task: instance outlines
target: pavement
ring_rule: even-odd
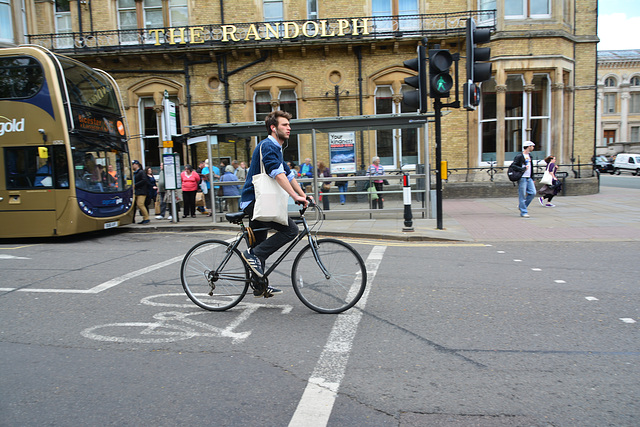
[[[579,196],[557,196],[552,200],[556,207],[542,207],[535,197],[529,208],[530,218],[521,218],[517,206],[517,196],[507,198],[443,199],[442,229],[437,229],[437,219],[419,218],[413,213],[413,231],[403,231],[404,223],[403,213],[388,213],[383,210],[370,215],[364,212],[359,213],[353,203],[340,219],[327,219],[319,223],[319,235],[367,239],[385,239],[403,241],[439,241],[462,242],[520,241],[640,241],[640,189],[632,189],[601,186],[598,194]],[[212,218],[199,213],[197,218],[187,218],[175,223],[167,220],[157,220],[151,215],[151,223],[147,225],[132,224],[122,227],[129,232],[238,231],[238,226],[224,222],[213,223]]]

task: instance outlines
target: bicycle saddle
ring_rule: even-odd
[[[225,214],[225,217],[230,223],[239,224],[243,221],[242,220],[246,215],[244,211],[239,211],[241,212],[237,212],[229,213]]]

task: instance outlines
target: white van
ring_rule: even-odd
[[[632,173],[632,175],[640,176],[640,154],[631,154],[621,153],[617,155],[614,164],[614,173],[618,175],[623,171],[627,171]]]

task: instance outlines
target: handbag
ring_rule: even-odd
[[[553,178],[551,174],[546,169],[541,180],[540,179],[540,183],[546,185],[551,186],[553,183]]]
[[[285,190],[279,185],[275,179],[270,177],[265,171],[262,154],[262,144],[260,150],[260,163],[261,169],[260,174],[255,174],[252,179],[255,195],[255,203],[252,220],[264,222],[275,222],[283,225],[287,225],[289,220],[287,206],[289,196]]]
[[[199,185],[202,192],[202,193],[206,195],[208,193],[208,189],[206,183],[207,182],[203,179],[202,178]]]

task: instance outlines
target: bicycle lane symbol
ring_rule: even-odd
[[[133,322],[113,323],[94,326],[81,331],[81,335],[87,338],[99,341],[108,342],[135,343],[168,343],[197,337],[214,338],[231,338],[233,344],[237,344],[242,342],[251,335],[252,331],[235,331],[238,327],[260,308],[279,309],[283,315],[293,310],[291,305],[279,305],[251,303],[241,303],[233,310],[239,312],[232,322],[222,328],[195,319],[195,317],[206,315],[212,316],[216,314],[207,311],[189,312],[170,311],[158,313],[152,316],[156,322]],[[194,304],[165,303],[154,301],[158,298],[184,296],[179,294],[163,294],[142,298],[141,304],[156,306],[187,308],[192,308]],[[125,330],[121,333],[114,332],[115,330]]]

